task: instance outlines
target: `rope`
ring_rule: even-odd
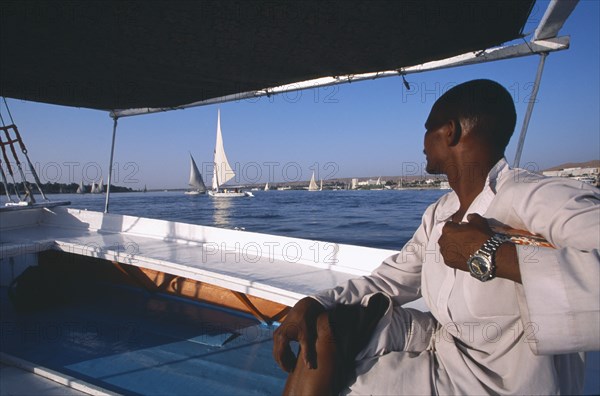
[[[3,124],[0,128],[4,133],[7,141],[3,141],[2,136],[0,136],[0,144],[2,151],[2,156],[6,165],[9,174],[12,180],[15,194],[19,201],[28,200],[31,204],[35,203],[35,198],[29,186],[19,157],[15,148],[15,144],[18,144],[21,151],[25,158],[30,171],[33,176],[36,187],[45,201],[49,201],[45,195],[41,187],[41,182],[33,164],[29,158],[27,149],[19,132],[12,116],[5,97],[3,97],[4,107],[5,107],[11,123],[7,126],[0,112],[0,120]],[[9,146],[16,165],[19,171],[25,192],[25,196],[23,199],[19,194],[13,170],[6,151],[6,146]],[[8,189],[8,184],[6,180],[6,176],[3,169],[0,167],[2,179],[9,202],[13,202]],[[16,137],[11,139],[11,130]]]
[[[38,176],[34,166],[29,157],[28,152],[18,130],[15,124],[11,125],[13,129],[17,138],[16,140],[19,144],[22,151],[28,163],[30,172],[31,172],[34,178],[34,181],[37,188],[44,200],[48,201],[48,200],[43,191],[41,187],[41,183]],[[12,116],[11,119],[12,122]]]
[[[7,168],[9,174],[12,180],[15,194],[19,201],[21,201],[22,200],[17,188],[17,185],[12,168],[12,167],[8,158],[5,147],[5,143],[2,140],[2,136],[0,136],[0,146],[2,153],[3,158]]]
[[[7,197],[7,202],[12,202],[12,198],[9,192],[8,185],[8,184],[5,173],[2,166],[2,160],[0,160],[0,174],[2,178],[2,182],[4,187],[5,193]]]
[[[12,124],[14,125],[15,123],[13,119],[12,115],[8,106],[8,104],[5,97],[3,97],[4,104]],[[3,119],[2,122],[5,127]]]
[[[35,200],[31,191],[29,188],[26,177],[24,172],[20,161],[14,146],[14,143],[18,140],[12,140],[9,131],[10,126],[7,127],[3,127],[1,128],[4,132],[6,136],[6,141],[3,145],[5,146],[8,145],[15,161],[18,170],[21,177],[21,179],[25,192],[25,199],[29,198],[33,204]]]

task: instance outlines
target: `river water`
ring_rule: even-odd
[[[314,192],[298,190],[284,191],[256,191],[253,198],[213,198],[207,195],[194,196],[184,195],[183,191],[111,194],[110,212],[115,213],[233,229],[237,228],[254,232],[379,248],[398,250],[408,241],[418,226],[425,208],[444,194],[447,190],[390,190],[370,191],[330,190]],[[62,194],[48,196],[52,200],[69,200],[73,208],[103,211],[105,198],[104,194]]]

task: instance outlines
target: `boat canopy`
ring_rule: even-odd
[[[144,109],[148,112],[178,108],[191,103],[214,103],[242,93],[269,94],[269,88],[328,77],[351,76],[384,71],[393,71],[404,75],[404,68],[468,53],[476,53],[524,36],[523,29],[534,4],[534,0],[468,1],[273,1],[219,0],[215,1],[120,1],[66,2],[3,0],[0,6],[0,33],[2,60],[0,71],[0,94],[7,97],[70,106],[107,110],[118,116],[131,114],[119,111],[125,109]]]

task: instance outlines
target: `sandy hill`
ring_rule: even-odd
[[[566,163],[559,165],[546,169],[544,170],[547,171],[554,171],[563,169],[568,168],[574,168],[579,167],[583,168],[594,167],[600,167],[600,160],[592,160],[590,161],[578,163]]]

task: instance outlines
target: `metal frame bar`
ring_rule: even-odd
[[[519,139],[514,161],[512,166],[515,168],[519,167],[521,157],[524,146],[525,139],[528,129],[529,124],[537,96],[545,63],[546,58],[548,54],[546,53],[540,54],[540,59],[537,70],[536,77],[531,97],[529,101],[526,113],[524,119]]]
[[[114,121],[113,126],[113,130],[111,148],[109,167],[107,182],[106,192],[105,207],[104,213],[109,213],[109,205],[110,193],[112,173],[113,167],[114,151],[116,138],[116,134],[118,122],[118,117],[114,116],[113,119]]]
[[[471,52],[446,59],[393,70],[351,75],[326,77],[289,84],[257,90],[228,95],[170,108],[145,108],[114,110],[110,113],[110,117],[125,117],[190,108],[265,96],[300,90],[360,81],[377,79],[441,69],[488,62],[564,50],[569,49],[570,38],[566,36],[555,38],[528,42],[476,52]]]
[[[551,0],[538,26],[535,31],[532,40],[548,39],[546,38],[556,37],[566,21],[578,3],[578,0]]]

